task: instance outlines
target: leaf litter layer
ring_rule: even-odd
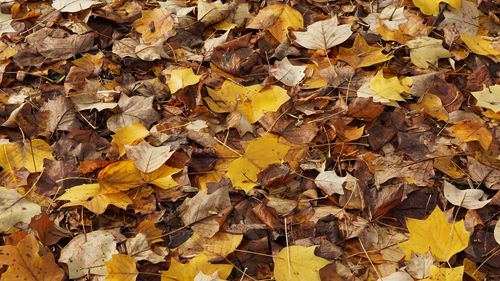
[[[3,1],[0,5],[0,109],[0,236],[0,280],[205,280],[494,280],[500,277],[500,194],[500,107],[500,5],[498,1],[430,0],[367,2],[309,0],[287,2],[215,1],[82,1],[56,0],[52,1]]]

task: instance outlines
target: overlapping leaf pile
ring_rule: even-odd
[[[1,2],[0,75],[1,99],[0,156],[0,250],[1,280],[240,280],[493,280],[500,275],[500,194],[500,25],[498,0],[388,1],[247,1],[96,1],[11,1]]]

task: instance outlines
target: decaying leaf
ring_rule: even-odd
[[[444,185],[444,194],[447,200],[454,205],[468,209],[479,209],[483,207],[489,203],[492,199],[486,200],[481,200],[485,194],[482,190],[478,189],[470,189],[460,190],[450,183],[445,180]]]
[[[442,40],[430,37],[419,37],[419,38],[406,42],[406,43],[410,49],[410,55],[412,63],[419,67],[424,68],[428,68],[430,65],[435,67],[439,58],[446,58],[451,57],[451,53],[447,50],[442,47]]]
[[[15,245],[10,245],[0,246],[0,264],[8,265],[8,270],[1,275],[2,280],[10,280],[14,281],[29,280],[46,280],[61,281],[64,277],[64,273],[54,260],[54,255],[50,252],[42,256],[39,253],[39,243],[33,235],[27,235]]]
[[[170,158],[175,151],[172,151],[170,146],[163,146],[155,147],[144,141],[143,141],[138,144],[134,146],[129,145],[125,145],[126,153],[129,159],[135,160],[134,165],[137,169],[144,173],[150,173],[159,168]]]
[[[41,213],[41,207],[38,205],[29,201],[26,199],[14,189],[7,189],[0,186],[0,232],[5,232],[15,225],[20,222],[27,223],[31,222],[31,218]]]
[[[288,86],[294,86],[298,84],[305,76],[304,72],[307,66],[296,66],[292,65],[286,57],[281,61],[278,62],[272,67],[270,71],[275,78],[280,81],[284,84]]]

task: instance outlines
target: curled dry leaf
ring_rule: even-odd
[[[134,146],[126,145],[125,146],[127,157],[130,159],[135,160],[134,165],[137,169],[145,173],[149,173],[161,167],[172,155],[175,151],[171,150],[170,146],[161,146],[157,147],[150,145],[147,141],[143,141],[138,144]]]
[[[484,191],[477,189],[472,189],[460,190],[450,183],[445,180],[443,186],[444,190],[444,194],[447,200],[454,205],[468,209],[479,209],[483,207],[489,203],[492,199],[486,200],[480,200],[485,196]]]

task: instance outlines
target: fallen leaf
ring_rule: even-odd
[[[351,25],[347,24],[342,25],[338,25],[338,21],[336,17],[329,18],[331,19],[316,22],[308,26],[306,32],[293,32],[296,38],[296,42],[306,48],[316,50],[327,50],[333,47],[342,43],[348,39],[352,33],[351,29]]]
[[[422,281],[448,281],[463,280],[464,266],[461,266],[453,268],[442,268],[432,265],[430,269],[430,275],[427,279],[422,279]]]
[[[64,273],[55,261],[52,252],[49,252],[42,256],[39,255],[39,243],[33,235],[27,235],[16,245],[10,245],[0,246],[0,264],[8,265],[7,271],[3,272],[1,276],[2,280],[26,280],[30,281],[45,280],[59,281],[64,279]]]
[[[320,277],[319,270],[331,262],[327,260],[319,257],[314,254],[315,246],[308,247],[298,246],[289,246],[281,249],[281,251],[276,255],[274,257],[275,266],[274,271],[274,278],[278,281],[301,281],[305,280],[312,281],[320,281]]]
[[[495,224],[494,231],[494,237],[497,243],[500,244],[500,220],[497,220],[497,223]]]
[[[483,149],[487,150],[491,143],[493,138],[491,133],[488,129],[484,127],[482,121],[463,120],[450,127],[450,129],[452,132],[450,135],[459,139],[466,142],[473,141],[478,141]]]
[[[128,254],[136,261],[140,261],[145,260],[155,264],[165,261],[165,257],[167,256],[169,252],[166,248],[161,246],[157,248],[159,253],[153,251],[148,242],[147,235],[143,233],[139,233],[134,237],[128,238],[125,244]]]
[[[447,200],[454,205],[468,209],[479,209],[483,207],[489,203],[492,199],[486,200],[480,200],[485,194],[483,190],[477,189],[468,189],[462,190],[458,189],[450,183],[445,180],[443,185],[444,191],[444,195]]]
[[[232,270],[233,266],[228,264],[211,264],[208,259],[205,255],[201,254],[201,255],[195,257],[185,264],[181,263],[174,258],[171,259],[171,263],[169,269],[166,271],[162,271],[161,281],[193,281],[200,271],[204,274],[210,275],[216,272],[218,273],[218,277],[222,279],[226,279],[230,274]]]
[[[380,69],[370,83],[370,89],[378,95],[389,100],[394,101],[406,101],[400,94],[407,90],[401,83],[397,77],[392,77],[388,79],[384,78],[383,71]]]
[[[51,99],[41,107],[41,111],[49,111],[49,118],[47,122],[49,131],[52,132],[56,131],[56,130],[71,131],[80,129],[81,124],[75,116],[75,111],[72,104],[68,99],[61,95],[53,99]]]
[[[469,36],[461,33],[460,37],[471,51],[479,55],[496,57],[500,56],[500,51],[495,49],[491,47],[492,41],[484,39],[484,35],[479,34],[475,36]]]
[[[196,276],[195,275],[194,281],[225,281],[218,277],[218,273],[217,271],[210,275],[207,275],[200,271]]]
[[[398,271],[382,278],[380,278],[376,281],[410,281],[415,280],[409,274],[403,271]]]
[[[376,64],[390,60],[394,56],[390,55],[386,55],[381,52],[385,49],[383,48],[373,47],[369,45],[363,37],[358,33],[351,48],[346,48],[340,47],[339,50],[338,58],[348,63],[354,68],[358,68],[370,66]]]
[[[284,84],[291,87],[296,86],[305,76],[305,72],[306,66],[295,66],[290,63],[286,56],[283,60],[276,62],[274,66],[270,70],[271,74],[278,80]]]
[[[111,261],[104,262],[108,272],[105,281],[135,281],[139,273],[136,267],[136,262],[133,258],[128,255],[122,254],[114,254]]]
[[[204,0],[199,0],[197,6],[198,10],[197,15],[197,20],[203,23],[208,26],[221,21],[230,16],[231,13],[233,13],[236,7],[236,3],[230,2],[224,4],[219,0],[213,2],[209,2]]]
[[[257,179],[257,175],[262,169],[271,164],[277,163],[281,163],[283,160],[290,147],[282,143],[280,143],[278,138],[271,135],[263,137],[257,138],[249,142],[245,152],[243,155],[230,163],[227,172],[230,179],[234,187],[238,189],[241,189],[248,193],[253,187],[258,185]]]
[[[477,5],[469,1],[461,0],[461,8],[456,8],[450,7],[450,9],[446,9],[443,14],[445,19],[439,24],[438,29],[441,30],[446,27],[454,26],[460,34],[464,34],[470,36],[476,36],[478,32],[479,28],[479,15]]]
[[[429,250],[437,261],[447,261],[455,254],[465,249],[469,243],[471,233],[467,231],[463,220],[453,224],[448,223],[443,213],[438,206],[427,219],[423,220],[408,218],[406,222],[407,227],[410,233],[410,238],[407,242],[399,243],[399,245],[406,255],[406,260],[409,260],[412,252],[418,254],[424,254]]]
[[[113,142],[112,145],[116,146],[120,156],[125,155],[126,151],[126,145],[135,145],[140,142],[150,134],[148,130],[142,124],[138,123],[134,123],[130,125],[122,128],[117,129],[114,135],[112,135]]]
[[[100,184],[85,184],[66,189],[63,195],[59,196],[56,200],[66,200],[71,201],[62,205],[62,207],[83,206],[96,214],[100,214],[104,213],[108,206],[111,204],[123,209],[126,209],[129,204],[132,204],[132,200],[125,194],[118,191],[105,193],[107,192],[101,188]]]
[[[88,9],[95,5],[97,5],[101,3],[99,1],[87,0],[77,0],[79,1],[73,0],[54,0],[52,3],[52,7],[55,9],[59,10],[62,12],[73,13]]]
[[[484,85],[483,90],[470,93],[477,99],[476,105],[482,107],[490,109],[496,113],[500,112],[500,85],[494,85],[489,87],[485,86]]]
[[[410,260],[405,262],[407,267],[406,269],[409,274],[413,277],[417,279],[421,279],[429,277],[430,268],[435,261],[430,251],[429,251],[422,255],[414,253],[412,253]]]
[[[137,32],[141,33],[142,37],[145,42],[152,42],[161,41],[163,42],[169,38],[175,35],[175,30],[173,30],[174,22],[168,11],[162,8],[157,8],[152,10],[143,10],[141,18],[137,19],[132,25]]]
[[[222,212],[232,206],[229,196],[228,189],[223,187],[218,189],[212,193],[207,195],[203,191],[199,191],[194,197],[185,199],[185,200],[179,209],[181,218],[185,225],[190,225],[193,230],[201,236],[207,238],[211,238],[219,231],[220,227],[219,223],[215,220],[209,217],[222,214]]]
[[[197,84],[200,81],[201,75],[195,75],[192,69],[193,68],[185,68],[181,69],[177,69],[173,70],[172,71],[170,79],[167,84],[169,87],[172,94],[176,93],[179,90],[183,88],[188,86]]]
[[[314,181],[315,184],[328,195],[331,196],[334,194],[344,194],[343,185],[346,181],[347,177],[340,177],[334,172],[336,171],[321,171],[317,176]]]
[[[282,104],[290,99],[285,89],[278,86],[273,86],[269,88],[264,88],[260,85],[255,85],[244,87],[230,81],[226,80],[219,91],[207,88],[210,97],[205,98],[205,100],[212,111],[219,113],[231,112],[235,111],[239,112],[252,124],[256,122],[267,112],[276,112]]]
[[[443,107],[441,99],[437,96],[429,93],[425,93],[419,103],[414,104],[410,104],[410,108],[424,113],[434,118],[447,122],[448,120],[448,111]]]
[[[462,9],[461,8],[461,0],[442,0],[438,1],[430,0],[413,0],[414,5],[419,8],[423,14],[428,15],[432,15],[434,16],[438,15],[440,9],[439,4],[442,2],[449,4],[449,5],[458,10]]]
[[[156,147],[151,145],[145,141],[141,141],[140,143],[134,146],[129,145],[125,145],[126,153],[128,159],[135,160],[134,165],[137,169],[144,173],[150,173],[159,168],[170,158],[175,151],[171,151],[170,146],[162,146]]]
[[[89,53],[87,53],[83,54],[81,58],[72,61],[73,64],[86,70],[95,74],[99,74],[103,66],[104,60],[104,52],[100,51],[94,55]]]
[[[436,67],[439,58],[448,58],[452,56],[450,52],[442,47],[442,40],[430,37],[418,37],[418,38],[405,42],[410,49],[410,57],[413,64],[419,67],[424,68],[428,68],[432,66]]]
[[[195,232],[190,238],[178,247],[176,249],[179,253],[179,257],[187,258],[194,256],[198,254],[204,254],[209,260],[220,259],[225,257],[234,251],[240,244],[244,236],[240,234],[233,234],[224,232],[220,232],[216,233],[213,237],[209,238],[204,237],[199,235]]]
[[[31,218],[41,213],[41,207],[38,205],[29,201],[22,196],[19,192],[14,189],[8,189],[0,186],[0,232],[7,232],[8,230],[19,222],[28,223],[31,221]]]
[[[118,102],[121,112],[118,114],[111,116],[107,121],[107,125],[110,130],[114,132],[119,129],[124,127],[129,126],[135,123],[139,123],[147,127],[160,119],[160,115],[156,110],[152,108],[152,104],[154,97],[147,97],[137,96],[129,97],[126,95],[122,94]]]
[[[303,27],[303,19],[302,14],[298,11],[287,5],[283,4],[274,4],[276,5],[271,5],[259,10],[259,14],[263,14],[266,18],[270,19],[270,15],[273,14],[272,23],[270,26],[266,28],[280,43],[286,39],[288,35],[288,29],[292,29],[295,30]],[[257,29],[261,29],[259,26]]]
[[[111,230],[99,230],[80,234],[75,237],[61,250],[59,260],[60,263],[65,263],[68,267],[68,274],[69,278],[78,278],[88,274],[103,275],[107,275],[108,272],[104,262],[111,260],[113,255],[118,253],[116,248],[117,242],[121,242],[126,238],[119,233],[119,229],[113,229]]]

